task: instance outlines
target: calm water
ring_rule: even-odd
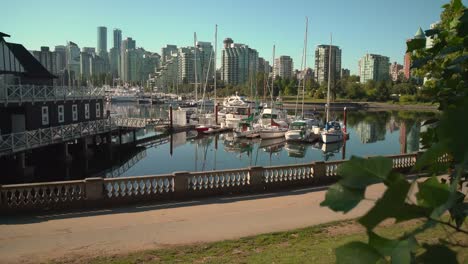
[[[2,165],[3,174],[0,178],[0,184],[82,179],[88,177],[117,177],[149,175],[171,173],[175,171],[207,171],[221,169],[243,168],[249,166],[264,166],[305,163],[315,161],[326,161],[348,159],[353,155],[364,156],[397,154],[414,152],[419,150],[419,135],[425,128],[422,123],[436,114],[420,112],[349,112],[347,126],[351,138],[345,143],[323,145],[319,143],[313,144],[288,144],[281,140],[262,141],[259,139],[234,141],[232,135],[228,134],[197,137],[195,131],[176,134],[161,144],[136,147],[126,147],[110,156],[105,147],[96,149],[90,159],[74,156],[72,162],[66,163],[60,160],[60,149],[51,148],[35,150],[28,159],[28,166],[34,167],[34,173],[26,177],[17,174],[14,169],[14,161]],[[123,104],[108,105],[108,109],[123,116],[134,117],[150,117],[154,118],[167,117],[167,111],[159,106],[146,106]],[[147,137],[158,133],[153,130],[147,129],[138,131],[137,138]],[[342,120],[342,113],[332,113],[334,117]],[[123,142],[130,140],[132,135],[123,135]],[[70,149],[80,147],[71,145]]]
[[[323,145],[319,143],[313,144],[289,144],[280,140],[275,140],[266,142],[259,139],[253,140],[246,139],[235,141],[230,133],[213,136],[196,137],[193,132],[175,134],[172,139],[172,154],[170,143],[146,149],[140,160],[118,175],[113,176],[128,176],[170,173],[177,171],[199,171],[236,168],[251,166],[267,166],[272,165],[295,164],[316,161],[348,159],[353,155],[363,156],[386,155],[415,152],[419,150],[419,133],[426,128],[421,123],[435,114],[432,113],[406,112],[348,112],[348,131],[351,137],[345,144],[341,143]],[[132,116],[154,117],[166,114],[159,107],[143,106],[116,105],[120,112],[125,112]],[[334,113],[335,117],[341,119],[341,113]]]

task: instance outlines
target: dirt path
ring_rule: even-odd
[[[182,244],[217,241],[270,232],[281,231],[360,216],[370,208],[371,202],[365,201],[347,215],[338,214],[319,206],[325,195],[323,188],[311,188],[277,193],[205,199],[194,201],[138,206],[89,212],[81,212],[52,215],[41,215],[28,217],[4,219],[0,219],[0,263],[33,263],[59,258],[71,258],[84,255],[91,256],[129,252],[139,250]],[[374,185],[365,195],[373,200],[384,192],[384,185]]]

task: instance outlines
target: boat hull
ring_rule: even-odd
[[[286,129],[282,129],[266,130],[265,129],[259,131],[259,134],[262,139],[268,139],[284,137],[284,136],[287,131]]]
[[[326,132],[322,132],[321,136],[323,143],[332,143],[336,142],[343,141],[344,136],[343,133]]]

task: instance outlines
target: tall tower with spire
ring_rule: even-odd
[[[405,54],[404,61],[404,74],[405,78],[409,80],[411,77],[411,57],[412,53],[409,53],[409,52]],[[426,39],[426,37],[421,27],[420,26],[413,38],[407,40],[407,43],[413,39]]]

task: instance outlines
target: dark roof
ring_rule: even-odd
[[[52,79],[57,77],[49,72],[30,52],[25,49],[23,45],[19,44],[5,42],[8,46],[11,51],[18,60],[23,67],[25,71],[24,75],[27,77]]]

